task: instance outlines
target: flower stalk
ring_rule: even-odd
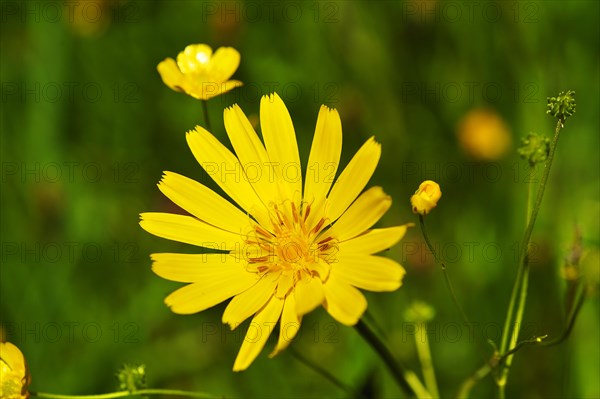
[[[212,130],[209,117],[207,100],[201,100],[203,112],[203,116],[205,124],[205,128],[210,132],[212,132]]]
[[[563,126],[564,119],[559,118],[555,129],[555,133],[550,146],[550,150],[544,168],[537,194],[522,241],[521,242],[519,267],[517,273],[517,277],[513,286],[507,314],[504,325],[502,339],[500,347],[500,354],[512,350],[516,346],[523,314],[526,304],[529,270],[529,246],[531,237],[544,194],[548,179],[550,170],[555,153],[559,137],[559,133]],[[512,355],[507,357],[505,364],[501,369],[500,377],[497,382],[499,389],[499,398],[505,398],[505,387],[509,371],[509,367],[512,361]],[[515,316],[515,307],[517,307],[516,312]]]
[[[427,232],[423,215],[419,214],[419,219],[421,231],[427,246],[434,257],[437,263],[439,263],[444,276],[445,282],[449,291],[453,302],[456,308],[461,316],[463,320],[467,325],[471,325],[471,324],[465,312],[459,302],[456,295],[445,264],[441,258],[440,258],[431,242]]]

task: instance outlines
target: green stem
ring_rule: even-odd
[[[290,346],[287,350],[290,354],[302,363],[317,373],[321,375],[335,385],[347,393],[353,398],[361,397],[365,397],[341,381],[332,374],[326,370],[305,357],[291,347]]]
[[[425,321],[417,324],[417,334],[415,335],[415,339],[417,351],[421,365],[426,389],[431,393],[433,398],[438,398],[440,397],[437,385],[436,378],[431,355],[430,348],[428,341],[427,330]]]
[[[193,392],[180,390],[164,389],[139,389],[141,390],[129,391],[120,391],[103,394],[89,395],[67,395],[38,392],[30,392],[30,396],[34,397],[52,399],[108,399],[135,396],[152,395],[166,396],[164,395],[200,398],[217,398],[218,396],[200,392]]]
[[[518,270],[516,279],[512,289],[508,310],[504,325],[500,349],[500,353],[505,353],[514,348],[519,333],[520,323],[526,303],[528,272],[529,272],[528,261],[528,255],[529,245],[532,233],[542,201],[556,149],[561,128],[563,127],[562,120],[559,120],[556,127],[554,137],[550,147],[548,158],[546,162],[537,195],[521,244]],[[502,368],[501,377],[497,382],[499,389],[499,397],[504,399],[504,387],[506,383],[509,368],[508,367],[509,363]],[[513,321],[513,317],[518,298],[517,318]]]
[[[211,127],[208,110],[207,100],[201,100],[203,110],[203,114],[204,120],[206,126],[206,130],[212,133],[213,133]]]
[[[517,344],[518,337],[520,329],[520,325],[523,317],[528,288],[529,274],[529,263],[527,258],[524,265],[522,281],[520,287],[519,304],[514,323],[515,327],[512,335],[510,338],[509,349],[513,348],[514,349]],[[528,182],[527,197],[527,208],[525,225],[528,225],[531,219],[532,207],[531,201],[533,194],[533,188],[535,169],[535,165],[533,165],[528,176],[531,176]],[[507,355],[505,365],[502,371],[499,381],[503,382],[499,386],[499,398],[502,399],[505,397],[505,384],[509,369],[512,363],[513,355]]]
[[[405,371],[401,365],[396,361],[390,351],[385,345],[361,318],[355,326],[355,328],[364,340],[365,339],[380,357],[386,365],[399,386],[411,397],[426,398],[430,398],[431,396],[412,372]]]
[[[512,322],[514,311],[514,300],[516,300],[516,296],[519,291],[521,292],[521,299],[523,296],[522,283],[528,273],[528,264],[523,266],[523,269],[519,267],[516,280],[511,292],[511,302],[510,302],[506,320]],[[528,183],[527,207],[526,216],[526,221],[525,225],[528,226],[531,220],[531,202],[533,182],[533,178],[531,178]],[[510,323],[505,323],[504,326],[500,350],[500,352],[506,351],[508,342],[508,331],[510,327]],[[518,337],[511,337],[511,346]],[[534,168],[529,176],[533,176]],[[525,244],[521,243],[522,247]]]

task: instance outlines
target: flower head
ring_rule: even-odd
[[[137,390],[146,388],[146,366],[143,364],[133,365],[125,364],[118,370],[117,377],[119,381],[119,390],[126,390],[130,392],[133,392]]]
[[[442,195],[439,184],[431,180],[426,180],[420,184],[419,188],[411,198],[411,204],[414,213],[424,215],[428,214],[437,204]]]
[[[240,53],[232,47],[221,47],[213,54],[211,47],[205,44],[193,44],[187,46],[177,57],[177,62],[170,57],[159,63],[157,68],[164,83],[175,91],[183,92],[197,99],[206,100],[231,90],[236,87],[241,86],[242,82],[229,79],[238,68],[240,60]]]
[[[574,97],[575,93],[574,91],[569,90],[565,92],[560,92],[557,97],[547,97],[547,114],[551,115],[563,122],[570,116],[576,112],[576,105]]]
[[[225,128],[236,154],[230,151],[205,129],[198,127],[187,134],[187,141],[198,162],[220,187],[238,206],[229,202],[202,184],[172,172],[165,172],[158,188],[177,205],[189,212],[191,216],[157,213],[142,213],[141,227],[157,236],[224,252],[205,254],[153,254],[153,269],[160,277],[189,284],[172,293],[165,301],[175,313],[189,314],[204,310],[232,297],[221,319],[233,329],[250,317],[252,321],[234,364],[234,371],[245,370],[259,354],[278,321],[279,340],[271,356],[285,349],[297,333],[304,315],[322,305],[333,318],[345,325],[355,325],[366,309],[367,301],[359,289],[374,291],[393,291],[400,287],[405,270],[393,260],[375,255],[397,243],[405,233],[407,226],[370,229],[391,206],[391,198],[379,187],[373,187],[362,193],[375,169],[381,154],[381,147],[372,137],[363,145],[334,182],[341,154],[342,138],[341,121],[336,110],[321,106],[304,179],[292,120],[283,102],[277,94],[262,97],[260,107],[261,141],[242,110],[236,104],[224,111]]]
[[[29,397],[28,388],[31,380],[23,354],[16,346],[8,342],[0,342],[0,397],[8,399],[25,399]]]
[[[545,162],[550,151],[550,139],[541,135],[532,132],[527,135],[527,137],[521,140],[522,145],[518,150],[519,155],[525,160],[527,160],[530,166],[533,167],[537,164]]]

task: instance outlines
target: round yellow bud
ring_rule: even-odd
[[[0,397],[8,399],[25,399],[29,397],[28,388],[30,381],[30,377],[23,354],[16,346],[8,342],[0,342]]]
[[[435,181],[427,180],[420,184],[419,188],[411,198],[411,204],[414,213],[418,214],[425,215],[435,208],[442,194],[439,186]]]

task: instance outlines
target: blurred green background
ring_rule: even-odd
[[[153,237],[138,227],[139,212],[176,210],[156,187],[163,170],[175,171],[213,186],[187,149],[184,132],[203,122],[200,103],[163,85],[155,65],[193,43],[235,46],[243,56],[235,77],[246,85],[208,102],[214,134],[229,145],[222,121],[222,109],[236,102],[256,121],[261,95],[276,90],[285,101],[293,118],[304,163],[307,159],[319,105],[326,104],[340,110],[344,135],[343,163],[373,134],[383,146],[382,160],[370,185],[382,185],[395,201],[380,226],[415,222],[408,200],[423,179],[439,181],[444,197],[428,219],[431,238],[446,260],[458,294],[474,326],[465,326],[452,304],[441,275],[415,227],[387,255],[401,262],[408,271],[402,288],[393,293],[367,294],[370,311],[397,357],[419,373],[412,328],[402,316],[413,301],[424,300],[437,310],[428,333],[442,397],[452,397],[463,380],[478,368],[492,351],[485,339],[498,341],[516,270],[515,254],[522,236],[529,173],[516,154],[519,139],[531,131],[552,135],[556,121],[545,114],[547,97],[568,89],[576,90],[577,113],[566,123],[532,241],[534,246],[528,303],[521,338],[545,334],[558,336],[565,316],[565,281],[561,274],[577,231],[582,235],[581,271],[589,281],[588,296],[571,337],[558,348],[525,348],[515,357],[508,385],[508,397],[600,398],[599,306],[598,287],[599,251],[599,4],[595,1],[440,2],[436,1],[241,2],[79,1],[1,1],[2,160],[0,321],[4,337],[19,346],[26,355],[33,378],[32,390],[67,394],[108,392],[116,387],[115,371],[124,363],[146,363],[150,387],[199,390],[222,396],[287,398],[343,397],[347,395],[286,352],[270,360],[271,341],[249,370],[235,374],[231,370],[245,327],[230,333],[220,322],[225,303],[191,317],[175,315],[162,303],[165,296],[181,285],[160,279],[150,271],[150,252],[196,252],[197,248]],[[306,317],[294,347],[346,383],[372,397],[398,397],[402,395],[379,360],[353,329],[336,324],[321,308]],[[506,152],[483,159],[460,141],[482,131],[485,145],[497,133],[508,147]],[[473,398],[494,397],[494,383],[489,377],[474,387]],[[463,121],[483,109],[489,117]]]

